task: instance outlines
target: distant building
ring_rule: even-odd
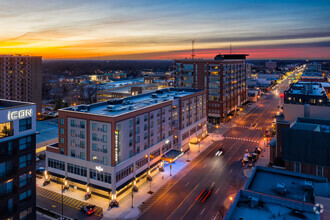
[[[163,159],[171,162],[184,151],[189,150],[189,143],[197,143],[207,135],[206,102],[206,90],[173,88],[158,90],[152,93],[143,94],[115,100],[88,105],[82,105],[59,110],[59,144],[47,147],[46,158],[48,172],[52,178],[68,179],[71,186],[76,186],[81,189],[90,189],[92,193],[108,198],[111,192],[114,200],[117,192],[121,192],[136,178],[143,178],[152,171],[157,170],[158,166],[162,166]],[[168,151],[172,156],[169,161]]]
[[[305,71],[301,76],[300,81],[313,82],[327,82],[327,78],[321,73],[323,72],[315,72]]]
[[[208,97],[207,107],[208,115],[208,119],[210,123],[218,124],[226,119],[228,115],[233,114],[233,112],[237,110],[237,107],[247,101],[246,68],[246,54],[219,54],[212,60],[187,59],[183,60],[174,60],[174,70],[176,78],[176,83],[178,87],[206,89]]]
[[[330,178],[330,159],[329,161],[330,150],[329,146],[330,140],[330,120],[326,120],[309,118],[297,118],[295,122],[290,125],[288,121],[281,121],[277,122],[276,145],[271,148],[271,161],[274,161],[275,165],[284,165],[287,170],[315,175]]]
[[[39,56],[8,55],[7,55],[0,55],[0,98],[5,99],[36,103],[36,107],[37,113],[41,113],[42,101],[42,58]]]
[[[31,103],[0,99],[0,184],[0,213],[1,219],[36,219],[36,164],[36,108],[35,104]]]
[[[328,192],[330,191],[327,179],[315,176],[264,167],[257,166],[254,170],[246,185],[244,190],[241,190],[236,194],[235,199],[231,205],[224,219],[227,220],[246,220],[253,219],[257,220],[272,219],[280,220],[285,219],[299,219],[320,220],[325,217],[329,216],[330,212]],[[316,204],[322,204],[322,211],[318,207]],[[315,211],[322,212],[320,215]]]
[[[306,64],[306,67],[307,71],[317,72],[321,72],[322,70],[322,64],[320,63],[314,62],[312,63]]]
[[[284,97],[283,112],[285,119],[291,122],[295,120],[297,116],[298,117],[308,117],[324,119],[330,119],[330,113],[329,115],[330,107],[330,102],[326,91],[321,83],[313,82],[297,82],[299,83],[292,84],[289,89],[284,92]],[[325,87],[327,85],[324,83]]]
[[[271,61],[269,61],[265,63],[265,67],[269,70],[273,70],[276,69],[277,65],[277,62]]]

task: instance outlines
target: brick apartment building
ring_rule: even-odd
[[[208,121],[214,124],[218,124],[224,121],[232,113],[237,110],[237,107],[247,101],[246,69],[246,54],[219,54],[212,60],[191,59],[179,60],[175,60],[174,65],[174,73],[176,77],[176,82],[178,87],[206,89],[207,93],[207,103]]]
[[[37,113],[41,113],[42,97],[42,58],[39,56],[33,56],[11,55],[0,55],[0,98],[3,99],[15,100],[20,101],[36,103],[36,107]]]

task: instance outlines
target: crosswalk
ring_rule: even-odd
[[[140,210],[142,214],[146,212],[158,199],[172,187],[175,183],[174,181],[169,181],[154,194],[146,201],[142,203],[139,207]]]
[[[256,128],[254,128],[250,126],[240,126],[236,125],[235,127],[238,128],[242,128],[256,130],[262,130],[262,128],[254,127]]]
[[[251,142],[258,143],[261,141],[257,141],[252,139],[244,138],[230,137],[223,137],[226,139],[238,140],[242,141],[246,141]]]
[[[36,191],[37,195],[41,196],[59,203],[62,203],[62,194],[51,191],[40,187],[37,187]],[[63,204],[74,208],[79,209],[84,205],[89,205],[89,203],[83,202],[79,200],[63,195]],[[95,209],[95,215],[102,217],[103,215],[103,209],[99,207],[96,206]]]

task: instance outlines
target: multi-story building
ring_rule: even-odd
[[[330,103],[328,95],[327,97],[327,92],[323,87],[322,83],[316,82],[297,82],[299,83],[292,84],[289,89],[284,92],[284,98],[283,111],[285,120],[292,122],[298,117],[308,117],[324,119],[330,119],[330,113],[329,115],[330,107]],[[327,83],[323,83],[325,87]]]
[[[276,165],[285,167],[287,170],[315,175],[330,178],[330,163],[329,158],[330,152],[329,148],[330,138],[330,120],[315,119],[309,118],[297,118],[295,122],[290,125],[288,121],[281,121],[277,122],[276,145],[271,147],[270,152],[270,160]]]
[[[109,197],[110,192],[115,196],[117,192],[137,177],[149,171],[152,166],[156,169],[166,153],[172,150],[179,152],[189,149],[189,142],[195,142],[205,137],[207,132],[206,123],[206,90],[171,88],[158,90],[152,93],[138,95],[116,100],[111,100],[94,104],[70,107],[59,110],[59,144],[47,147],[46,157],[48,173],[51,177],[65,179],[72,185],[83,190],[89,190],[102,196]]]
[[[0,183],[0,207],[1,219],[36,219],[36,189],[35,168],[36,125],[36,109],[35,104],[30,103],[6,100],[0,99]]]
[[[212,60],[201,60],[197,59],[175,60],[174,66],[177,86],[181,87],[203,89],[207,89],[207,105],[208,119],[210,123],[219,123],[226,119],[227,115],[236,110],[238,106],[247,101],[246,69],[246,54],[231,54],[223,55],[219,54]]]
[[[0,98],[5,99],[36,103],[36,107],[37,113],[41,113],[42,97],[42,60],[40,56],[33,56],[11,55],[0,55]]]
[[[276,69],[277,65],[277,62],[271,61],[267,61],[269,62],[265,62],[265,66],[268,70],[272,70]]]

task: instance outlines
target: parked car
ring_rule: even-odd
[[[36,169],[36,174],[43,175],[46,170],[44,167],[40,167]]]
[[[81,210],[83,210],[86,214],[87,215],[93,215],[91,214],[95,213],[95,206],[93,205],[83,205],[85,206],[81,206]]]

